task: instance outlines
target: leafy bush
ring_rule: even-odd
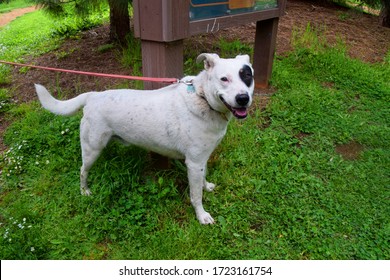
[[[89,30],[100,25],[107,20],[107,11],[103,11],[100,13],[95,13],[91,15],[84,17],[78,17],[74,15],[70,14],[59,20],[54,23],[53,27],[52,36],[57,36],[63,38],[68,38],[76,36],[80,31],[84,31]]]

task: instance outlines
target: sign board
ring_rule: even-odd
[[[191,21],[196,20],[214,18],[224,16],[234,15],[251,12],[267,10],[267,9],[276,8],[278,5],[276,0],[190,0],[190,12],[189,16]]]

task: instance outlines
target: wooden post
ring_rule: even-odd
[[[141,42],[142,52],[142,59],[143,75],[146,77],[155,77],[178,78],[182,78],[183,72],[183,40],[180,40],[172,42],[158,42],[142,40]],[[155,89],[160,88],[168,85],[166,84],[146,82],[145,81],[144,86],[145,89]]]
[[[271,76],[276,42],[278,24],[279,18],[275,17],[277,18],[273,18],[257,22],[256,26],[256,30],[254,52],[254,60],[253,64],[255,80],[255,87],[263,89],[268,87],[268,83]]]
[[[133,0],[134,16],[134,30],[135,36],[141,38],[142,49],[143,75],[153,77],[168,77],[181,78],[183,74],[183,39],[189,37],[189,0]],[[155,89],[166,85],[163,84],[153,84],[148,82],[144,84],[145,89]]]
[[[183,41],[181,40],[170,42],[158,42],[142,40],[141,43],[142,52],[143,74],[146,77],[158,77],[181,78],[183,74]],[[169,159],[160,155],[155,153],[151,153],[151,157],[154,167],[160,169],[168,169],[170,165]],[[165,84],[151,82],[144,82],[144,89],[157,89],[167,85]]]

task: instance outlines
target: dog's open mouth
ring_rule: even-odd
[[[247,117],[248,113],[247,112],[247,108],[245,107],[233,107],[228,104],[221,95],[220,98],[221,100],[227,108],[232,112],[235,117],[239,119],[243,119]]]

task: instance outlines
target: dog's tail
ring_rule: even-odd
[[[86,103],[88,96],[91,94],[89,93],[82,94],[74,98],[69,100],[63,101],[58,100],[53,97],[43,85],[35,84],[36,91],[39,99],[43,107],[53,113],[59,115],[70,116],[76,114]]]

